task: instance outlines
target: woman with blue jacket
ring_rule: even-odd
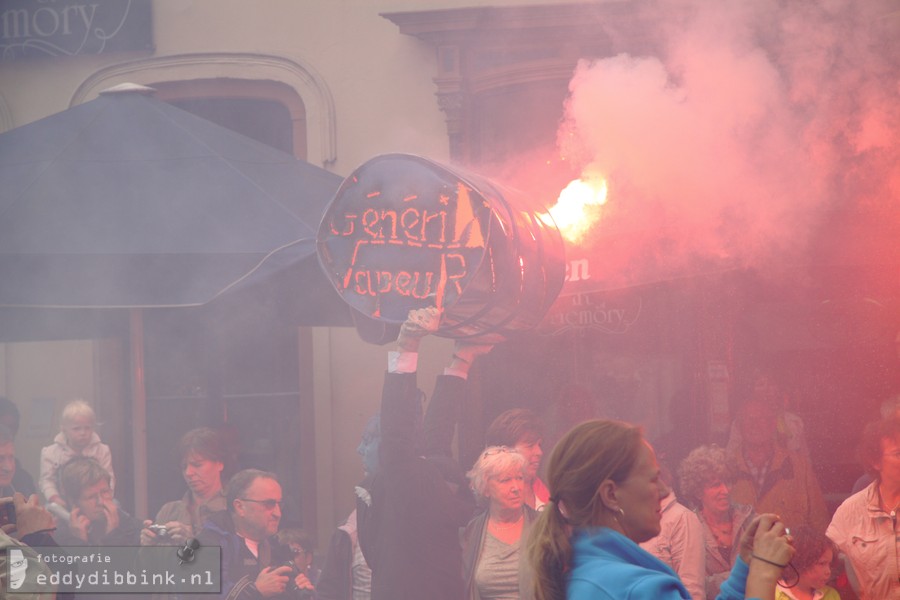
[[[689,599],[690,595],[672,569],[639,547],[639,543],[655,537],[660,531],[660,500],[669,492],[659,475],[660,471],[653,449],[645,440],[640,429],[630,424],[605,420],[593,420],[578,425],[560,440],[550,458],[547,482],[551,493],[550,502],[534,524],[529,540],[528,556],[533,572],[536,600],[568,600]],[[775,515],[766,514],[757,518],[742,539],[740,556],[717,597],[721,600],[755,598],[769,600],[773,598],[778,577],[794,553],[787,530]]]

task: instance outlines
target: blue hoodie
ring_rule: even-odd
[[[608,527],[577,531],[573,538],[574,559],[573,568],[568,577],[567,600],[644,600],[648,599],[671,600],[690,600],[690,595],[674,571],[667,565],[642,549],[636,543]],[[743,600],[749,568],[739,557],[729,578],[723,583],[717,600]]]

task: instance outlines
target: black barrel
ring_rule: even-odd
[[[402,323],[410,310],[435,305],[444,310],[439,336],[496,342],[537,326],[557,296],[566,277],[563,239],[545,207],[519,192],[479,176],[414,155],[386,153],[366,162],[345,179],[326,211],[318,232],[317,246],[320,263],[340,295],[351,307],[371,318],[390,323]]]

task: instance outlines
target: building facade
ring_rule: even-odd
[[[560,154],[557,137],[573,75],[581,59],[654,56],[666,51],[652,33],[686,16],[678,11],[662,14],[630,1],[580,3],[464,0],[357,0],[247,3],[234,0],[143,0],[94,2],[24,0],[4,3],[0,17],[0,133],[95,99],[104,90],[126,82],[152,87],[156,97],[279,149],[342,177],[375,155],[398,151],[454,163],[508,180],[543,198],[553,198],[579,171]],[[686,284],[652,277],[624,287],[579,285],[601,270],[598,261],[570,255],[569,279],[563,299],[529,343],[500,347],[473,377],[473,392],[459,439],[461,457],[471,456],[489,419],[504,408],[521,404],[544,411],[551,439],[573,419],[604,415],[641,422],[655,441],[671,445],[675,457],[688,449],[671,440],[673,430],[688,429],[708,439],[723,439],[730,421],[738,382],[750,378],[751,364],[776,366],[812,432],[826,440],[839,402],[852,397],[859,424],[873,415],[878,401],[897,384],[897,281],[863,277],[860,296],[810,315],[802,309],[810,303],[737,269],[691,272]],[[238,328],[226,336],[209,337],[215,326],[176,312],[145,313],[146,407],[135,409],[129,363],[136,351],[125,338],[13,340],[0,344],[0,391],[21,406],[24,421],[18,444],[23,464],[36,472],[38,450],[53,437],[59,408],[71,397],[87,397],[98,409],[103,437],[112,446],[117,470],[123,473],[121,497],[141,517],[151,516],[162,502],[181,496],[176,461],[165,452],[189,426],[227,421],[243,443],[242,463],[278,470],[295,502],[296,520],[323,540],[353,505],[353,486],[363,475],[355,450],[367,419],[377,410],[387,347],[362,341],[354,327],[282,327],[275,319]],[[420,386],[426,391],[450,354],[452,341],[429,338],[423,349]],[[813,302],[818,307],[857,265],[828,264]],[[837,461],[852,441],[839,448],[821,448],[822,463]],[[854,467],[829,479],[829,490],[839,494]],[[149,480],[164,479],[166,486],[150,485],[133,466],[143,459]],[[146,439],[146,456],[133,448],[134,437]],[[867,312],[866,296],[883,308]],[[137,409],[145,426],[133,426]]]

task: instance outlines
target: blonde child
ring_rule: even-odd
[[[96,416],[91,406],[83,400],[77,399],[68,403],[64,408],[61,416],[60,429],[52,444],[41,449],[39,484],[40,490],[47,501],[67,506],[59,492],[58,472],[60,467],[76,456],[84,456],[94,458],[110,474],[110,487],[113,488],[115,480],[111,460],[110,448],[101,441],[94,429],[96,424]]]

